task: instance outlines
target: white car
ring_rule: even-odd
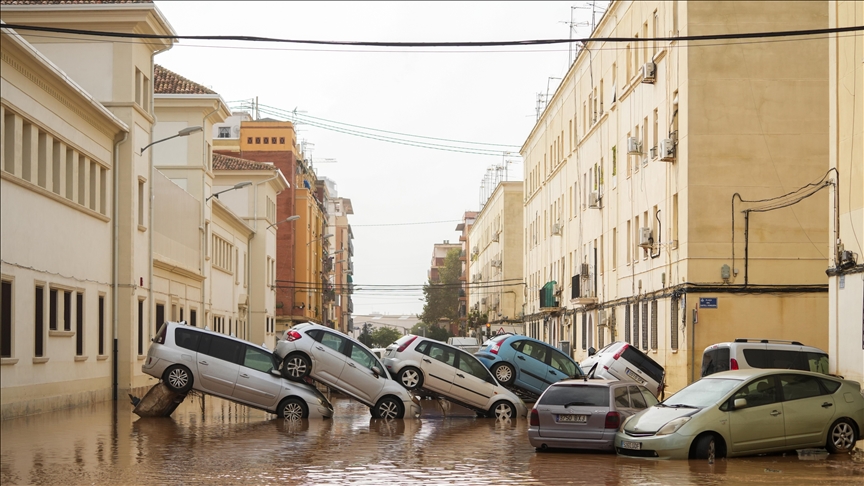
[[[388,346],[383,363],[402,386],[409,390],[422,389],[482,414],[504,419],[527,415],[527,408],[520,398],[502,386],[485,366],[474,356],[453,346],[437,341],[414,335],[407,335]]]
[[[329,401],[313,386],[301,383],[292,383],[283,378],[277,368],[278,362],[270,350],[240,339],[176,322],[165,322],[153,339],[142,368],[143,372],[162,380],[171,391],[184,395],[192,389],[277,414],[281,418],[301,419],[306,418],[332,418],[333,408]]]
[[[730,342],[718,343],[707,347],[703,352],[701,372],[702,378],[718,372],[731,370],[756,368],[763,369],[773,368],[784,369],[794,369],[829,374],[829,357],[825,352],[817,348],[804,345],[796,341],[786,341],[763,339],[744,339],[740,338]]]
[[[665,385],[665,369],[644,353],[631,344],[624,342],[613,342],[595,353],[589,352],[589,357],[581,362],[580,366],[585,373],[590,376],[611,380],[632,381],[642,385],[649,389],[656,397],[660,397]]]
[[[292,381],[301,381],[308,377],[337,390],[368,406],[374,418],[397,419],[408,417],[419,417],[421,410],[418,399],[414,397],[390,377],[380,362],[366,346],[350,337],[331,328],[311,323],[301,323],[286,331],[276,345],[274,354],[282,360],[280,368],[283,376]]]

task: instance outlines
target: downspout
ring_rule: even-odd
[[[254,226],[253,233],[247,242],[248,250],[248,257],[245,272],[247,275],[248,288],[247,286],[247,312],[248,316],[246,324],[247,332],[249,336],[251,321],[254,320],[254,310],[252,306],[252,295],[253,287],[251,268],[250,264],[253,260],[253,250],[252,241],[258,233],[257,200],[258,186],[264,184],[273,180],[278,179],[278,175],[272,177],[259,182],[255,183],[253,197],[253,222]],[[265,288],[268,283],[265,280]],[[266,276],[267,269],[264,271]]]
[[[207,150],[206,137],[206,131],[202,131],[202,148],[201,195],[201,217],[199,231],[201,233],[199,259],[199,268],[202,276],[201,287],[201,313],[202,327],[207,327],[206,318],[207,314],[206,307],[206,287],[207,279],[205,273],[205,262],[208,237],[206,230],[206,198],[205,191],[206,173],[210,166],[211,159]],[[206,130],[206,121],[209,116],[219,111],[219,101],[217,100],[215,109],[202,117],[202,130]]]
[[[119,145],[125,142],[128,137],[128,132],[124,132],[121,140],[115,139],[112,164],[113,178],[112,211],[113,215],[112,233],[113,239],[112,262],[112,322],[113,332],[112,359],[113,363],[112,390],[112,398],[116,403],[118,396],[119,371],[118,366],[119,342],[118,336],[119,332],[118,314],[119,270],[119,216],[118,212],[119,196],[119,176],[118,172],[119,158]]]

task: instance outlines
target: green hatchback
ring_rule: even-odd
[[[749,369],[716,373],[691,384],[662,402],[627,419],[622,425],[615,437],[615,448],[619,455],[666,459],[702,459],[740,456],[807,448],[824,447],[831,453],[849,452],[864,435],[864,399],[860,383],[817,373],[780,369]]]

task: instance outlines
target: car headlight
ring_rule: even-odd
[[[621,424],[618,430],[618,431],[623,433],[624,431],[625,426],[629,420],[631,420],[634,416],[635,415],[631,415],[627,417],[621,422]]]
[[[689,421],[691,417],[681,417],[673,420],[664,425],[655,435],[659,436],[664,435],[668,435],[674,433],[682,426]]]

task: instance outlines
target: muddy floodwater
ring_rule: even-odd
[[[128,402],[102,404],[0,422],[0,484],[23,484],[277,484],[545,484],[640,484],[684,485],[737,484],[864,484],[864,463],[856,462],[849,455],[831,456],[823,460],[801,461],[795,453],[715,461],[655,461],[618,457],[614,455],[565,452],[535,452],[527,440],[527,421],[523,419],[508,423],[477,417],[472,413],[455,405],[445,414],[437,400],[424,400],[422,418],[391,421],[372,419],[367,408],[347,399],[334,397],[335,415],[332,420],[284,421],[269,414],[210,397],[189,396],[170,418],[138,418]]]

